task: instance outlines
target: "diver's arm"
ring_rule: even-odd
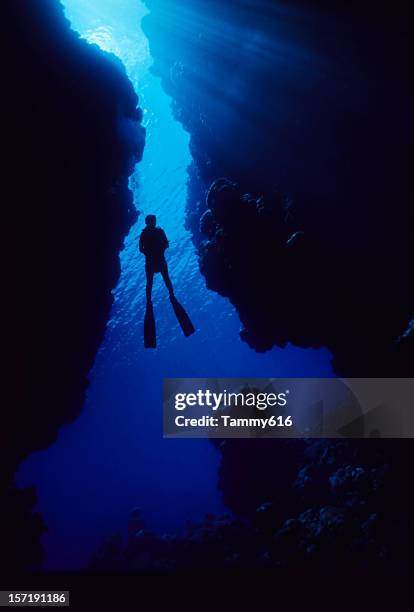
[[[163,239],[163,248],[165,251],[168,247],[169,249],[169,242],[165,233],[163,229],[162,231]]]
[[[143,233],[141,233],[139,241],[139,251],[144,254],[145,254],[145,248],[144,244]]]

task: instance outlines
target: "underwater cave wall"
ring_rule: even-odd
[[[203,575],[248,572],[250,576],[262,572],[294,576],[295,581],[302,576],[319,578],[339,575],[392,576],[410,574],[412,562],[412,549],[410,545],[413,527],[411,500],[404,496],[404,457],[401,451],[401,441],[392,441],[386,446],[377,440],[350,441],[326,440],[301,441],[271,440],[235,440],[217,441],[223,456],[220,478],[226,504],[235,512],[232,516],[207,514],[204,520],[198,523],[188,522],[183,533],[168,536],[155,533],[146,527],[139,510],[133,511],[128,524],[128,537],[125,542],[119,533],[107,539],[96,553],[90,568],[102,572],[199,573]],[[299,461],[292,461],[292,451],[297,460],[300,446],[302,453]]]
[[[76,418],[82,406],[89,371],[103,336],[112,301],[111,293],[120,273],[119,254],[123,240],[136,216],[131,193],[128,189],[128,176],[142,155],[145,136],[137,97],[119,60],[80,39],[64,17],[63,8],[56,0],[12,0],[0,4],[4,34],[2,161],[4,167],[3,192],[3,318],[5,343],[2,348],[8,365],[4,388],[1,439],[2,492],[1,555],[5,571],[39,562],[41,555],[38,538],[43,528],[40,518],[30,514],[35,498],[34,491],[17,492],[12,485],[13,470],[26,455],[52,443],[60,426]]]
[[[412,232],[413,220],[410,148],[413,137],[412,106],[412,78],[409,62],[412,41],[407,24],[407,7],[402,3],[384,9],[369,1],[352,8],[347,2],[286,3],[273,0],[205,1],[145,0],[150,12],[142,21],[154,60],[153,69],[172,98],[175,114],[190,134],[194,164],[191,170],[187,221],[200,252],[200,262],[208,287],[229,298],[238,311],[243,326],[242,337],[253,349],[261,351],[290,342],[303,347],[329,347],[337,374],[349,376],[413,375],[413,334],[409,332],[414,303],[413,286],[409,280],[413,250]],[[228,181],[214,184],[207,199],[207,189],[220,177]]]
[[[413,220],[410,148],[413,137],[411,56],[412,46],[407,8],[403,3],[381,9],[378,3],[308,2],[185,0],[144,0],[150,11],[142,22],[154,60],[153,70],[172,99],[175,115],[189,133],[193,162],[189,174],[187,221],[200,255],[200,267],[209,288],[229,298],[237,309],[243,326],[242,337],[257,352],[292,343],[305,347],[328,346],[336,373],[345,376],[412,376],[414,364],[413,285],[410,281],[413,253]],[[235,513],[235,520],[209,516],[203,524],[190,526],[186,535],[165,545],[140,530],[127,549],[138,569],[143,558],[148,567],[147,549],[154,551],[154,567],[161,568],[279,569],[362,568],[404,570],[411,555],[412,519],[405,493],[410,472],[411,440],[282,441],[225,440],[218,445],[221,456],[218,484],[227,507]],[[108,567],[114,567],[112,550]]]

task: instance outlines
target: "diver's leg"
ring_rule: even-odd
[[[169,292],[170,297],[174,297],[174,290],[169,276],[167,263],[163,261],[163,263],[160,270],[162,275],[162,277]]]
[[[148,267],[150,266],[146,266],[146,298],[149,303],[150,301],[151,303],[154,272]]]

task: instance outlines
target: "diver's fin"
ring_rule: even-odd
[[[183,307],[177,300],[174,296],[170,296],[170,300],[172,304],[175,314],[185,336],[187,337],[194,333],[195,329],[188,315]]]
[[[152,302],[147,302],[145,315],[144,322],[144,348],[156,348],[156,330],[154,314]]]

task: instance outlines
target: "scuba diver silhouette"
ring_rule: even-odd
[[[145,219],[146,226],[141,233],[139,241],[139,251],[144,254],[146,259],[145,267],[146,275],[146,297],[148,302],[151,302],[153,282],[154,274],[160,272],[163,278],[165,284],[169,292],[170,298],[174,298],[174,290],[169,276],[167,263],[165,257],[165,251],[169,246],[169,242],[163,229],[156,226],[156,216],[152,214],[148,214]]]
[[[145,219],[146,226],[141,233],[139,240],[139,251],[145,255],[146,287],[146,308],[144,322],[144,348],[156,348],[157,343],[154,311],[152,303],[152,291],[154,274],[160,272],[162,276],[169,293],[170,300],[175,314],[185,336],[187,337],[194,333],[195,329],[188,315],[183,307],[178,301],[175,296],[173,286],[168,271],[168,266],[165,257],[165,251],[169,246],[169,242],[163,229],[156,226],[156,216],[152,214],[148,214]]]

